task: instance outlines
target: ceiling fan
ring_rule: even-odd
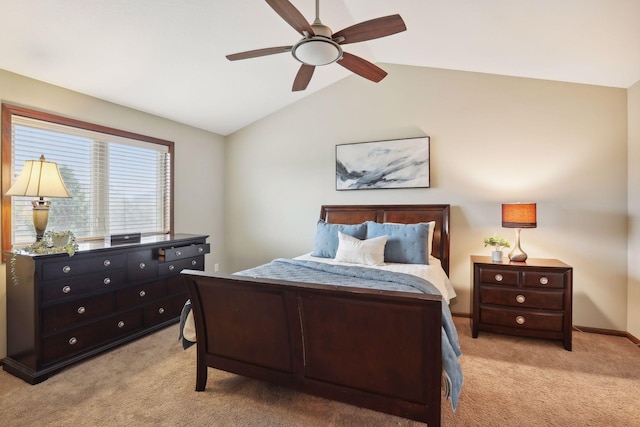
[[[292,91],[300,91],[305,90],[311,79],[316,66],[328,65],[335,62],[356,74],[375,82],[379,82],[387,75],[385,71],[368,61],[355,55],[343,51],[341,45],[360,42],[392,35],[406,30],[405,23],[398,14],[378,18],[362,22],[346,28],[333,34],[331,29],[322,23],[319,18],[319,0],[316,0],[316,16],[313,24],[309,24],[302,14],[287,0],[265,0],[269,5],[292,27],[304,37],[291,46],[283,46],[258,49],[227,55],[226,58],[232,61],[288,52],[292,53],[293,57],[302,63],[293,83]]]

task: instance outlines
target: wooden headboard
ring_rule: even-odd
[[[320,218],[328,223],[345,224],[358,224],[368,221],[410,224],[414,223],[436,221],[433,239],[432,252],[433,256],[440,259],[443,268],[449,276],[450,254],[450,240],[449,227],[450,205],[446,204],[436,205],[323,205],[321,209]]]

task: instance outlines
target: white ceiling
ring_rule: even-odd
[[[220,134],[227,135],[342,78],[358,78],[337,64],[317,68],[307,91],[292,94],[291,86],[299,65],[289,53],[231,62],[224,57],[228,54],[260,48],[293,44],[301,37],[262,0],[0,0],[0,68]],[[345,46],[345,50],[375,63],[392,63],[509,75],[626,88],[640,80],[640,0],[322,0],[320,4],[320,19],[335,31],[359,22],[399,12],[406,22],[407,31],[384,38]],[[315,0],[290,0],[311,23],[315,15]]]

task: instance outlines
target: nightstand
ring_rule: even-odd
[[[572,267],[558,260],[552,259],[528,259],[524,262],[493,262],[489,256],[472,256],[473,296],[472,337],[477,339],[479,331],[484,331],[530,337],[562,340],[565,349],[570,351],[572,347]]]

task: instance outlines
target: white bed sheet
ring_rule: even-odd
[[[452,298],[456,297],[456,293],[450,282],[448,277],[441,265],[440,260],[434,257],[430,257],[430,265],[417,264],[384,263],[386,264],[378,266],[367,266],[336,261],[332,258],[313,257],[310,252],[293,259],[312,261],[335,265],[355,266],[378,269],[413,275],[425,279],[434,285],[440,292],[448,305]]]

